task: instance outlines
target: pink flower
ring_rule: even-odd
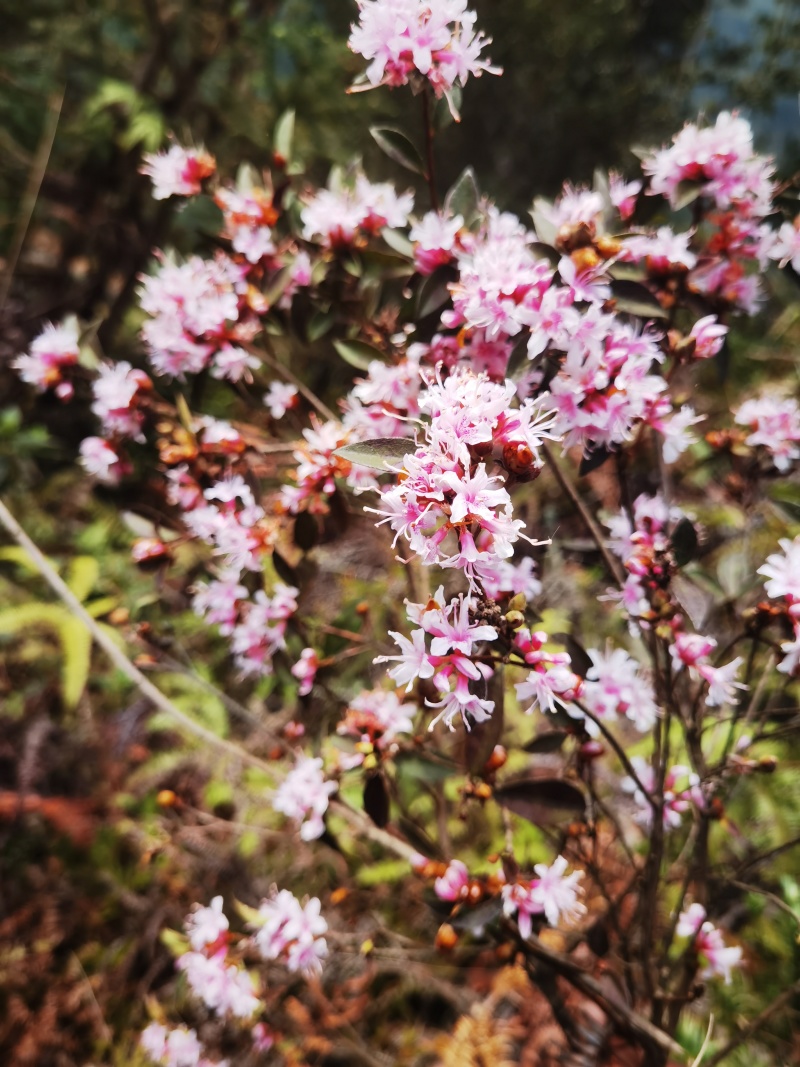
[[[464,226],[464,219],[459,215],[449,219],[436,212],[429,212],[410,229],[409,238],[414,244],[414,259],[417,270],[424,275],[431,274],[436,268],[449,262],[454,258],[453,251],[456,245],[459,231]]]
[[[465,865],[460,860],[451,860],[444,874],[436,879],[434,883],[434,890],[439,899],[447,901],[456,901],[460,896],[463,889],[467,886],[469,878],[468,871]]]
[[[709,315],[695,322],[689,336],[695,341],[694,358],[699,359],[707,359],[713,357],[721,350],[725,337],[728,332],[728,327],[719,323],[715,315]]]
[[[774,243],[769,252],[769,258],[780,261],[781,268],[790,261],[793,269],[800,274],[800,227],[797,226],[800,216],[792,222],[784,222],[777,233]]]
[[[781,471],[788,471],[792,461],[800,458],[800,408],[795,398],[771,396],[764,396],[746,401],[735,414],[735,421],[742,425],[749,426],[752,431],[745,442],[752,447],[763,446],[772,456],[776,468]]]
[[[224,947],[210,957],[200,952],[187,952],[176,961],[176,967],[183,972],[192,991],[209,1009],[222,1015],[229,1014],[242,1018],[249,1018],[261,1005],[253,990],[253,984],[249,972],[226,962],[226,949]]]
[[[215,896],[208,907],[197,905],[186,921],[185,928],[193,949],[199,951],[218,942],[229,928],[229,922],[223,911],[223,896]]]
[[[160,1024],[153,1022],[140,1035],[140,1046],[149,1057],[164,1067],[202,1067],[210,1062],[202,1058],[202,1048],[195,1031],[180,1027],[170,1030]]]
[[[77,322],[73,320],[57,325],[48,323],[31,344],[27,353],[14,359],[12,365],[19,373],[22,380],[35,386],[39,392],[69,384],[62,381],[62,369],[77,364],[79,356],[79,339]],[[68,395],[64,394],[63,399],[70,399],[71,391]]]
[[[632,720],[639,731],[644,732],[652,728],[659,714],[650,683],[640,676],[639,664],[621,648],[603,652],[591,648],[587,652],[592,661],[581,695],[588,709],[601,719],[615,719],[620,713]],[[593,724],[587,723],[587,729]]]
[[[767,557],[766,561],[756,572],[769,580],[765,584],[767,594],[771,599],[786,598],[791,605],[800,602],[800,535],[792,541],[787,538],[778,540],[783,553],[774,553]]]
[[[629,182],[612,170],[609,174],[609,191],[611,202],[618,210],[622,221],[626,221],[634,214],[637,197],[642,188],[642,182],[637,180]]]
[[[311,692],[319,663],[315,650],[306,647],[301,653],[300,658],[291,668],[291,672],[300,683],[298,691],[301,697]]]
[[[174,143],[166,152],[144,155],[144,165],[140,168],[140,172],[150,177],[153,183],[153,198],[159,200],[165,199],[173,195],[189,196],[201,193],[202,181],[214,173],[216,166],[215,158],[202,149],[186,149]]]
[[[709,921],[705,921],[706,911],[702,905],[694,903],[681,913],[676,929],[678,937],[693,938],[695,950],[703,966],[700,977],[705,978],[722,976],[728,985],[731,980],[731,969],[741,963],[742,950],[739,946],[726,947],[720,930]]]
[[[287,411],[296,406],[298,395],[296,387],[287,382],[273,381],[264,397],[264,402],[274,419],[279,420],[285,415]]]
[[[397,86],[406,84],[415,73],[428,79],[438,97],[458,82],[463,85],[470,74],[478,77],[482,72],[501,73],[479,55],[489,42],[481,33],[474,33],[475,14],[467,9],[467,0],[358,0],[360,22],[351,28],[349,48],[371,61],[366,73],[367,82],[373,87],[382,84]]]
[[[323,816],[327,810],[330,796],[337,790],[336,782],[325,781],[322,771],[323,762],[321,758],[315,758],[299,755],[295,765],[275,792],[272,803],[275,810],[302,823],[300,833],[302,839],[308,841],[321,836],[324,831]]]
[[[584,872],[576,871],[565,877],[568,862],[563,856],[558,856],[551,866],[539,863],[533,868],[538,876],[529,882],[521,881],[503,886],[502,893],[504,914],[510,916],[516,913],[520,934],[523,938],[528,938],[532,930],[532,917],[543,914],[550,925],[555,926],[562,920],[573,921],[585,914],[586,908],[578,899],[582,890],[579,884]]]
[[[108,442],[98,437],[87,437],[80,444],[80,456],[81,462],[87,472],[107,484],[116,485],[130,469],[130,465],[116,452]]]
[[[398,195],[393,186],[387,183],[372,183],[362,174],[358,174],[353,186],[320,190],[302,210],[303,235],[307,241],[320,236],[326,246],[333,248],[345,247],[354,243],[357,238],[376,234],[385,227],[398,228],[405,226],[415,198],[411,192]]]
[[[328,949],[324,936],[329,926],[321,914],[320,901],[316,898],[306,899],[303,904],[288,890],[279,890],[273,887],[270,897],[263,900],[258,908],[258,917],[253,924],[257,930],[252,940],[263,958],[269,960],[282,960],[291,970],[310,975],[321,973],[322,961],[327,955]]]

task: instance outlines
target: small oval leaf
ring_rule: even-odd
[[[352,463],[380,470],[387,470],[394,469],[406,456],[416,450],[416,442],[410,439],[402,438],[380,438],[374,440],[346,445],[336,450],[333,454]]]
[[[365,342],[358,340],[334,340],[333,345],[340,357],[350,365],[359,370],[368,371],[370,364],[375,361],[386,362],[385,356],[380,350]]]
[[[616,312],[621,312],[645,319],[659,318],[663,319],[668,317],[667,312],[663,309],[654,295],[643,285],[632,280],[618,278],[612,280],[611,287]]]
[[[363,801],[364,809],[377,827],[383,828],[388,824],[390,811],[390,799],[386,780],[380,771],[366,778],[363,794]]]
[[[425,177],[425,169],[421,155],[416,147],[402,131],[392,127],[384,127],[372,126],[369,130],[371,136],[381,150],[394,162],[415,174]]]
[[[575,785],[562,779],[554,778],[521,778],[513,780],[508,780],[494,790],[494,798],[502,806],[538,826],[548,826],[568,818],[581,817],[585,815],[586,803],[583,792]]]

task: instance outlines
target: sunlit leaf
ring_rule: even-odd
[[[402,438],[380,438],[369,441],[356,443],[344,446],[336,450],[334,454],[353,463],[379,470],[389,470],[401,463],[406,455],[415,451],[417,445],[413,440]]]

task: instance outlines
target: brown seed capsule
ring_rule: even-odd
[[[506,749],[501,745],[496,745],[493,749],[484,767],[484,771],[488,773],[494,772],[504,766],[508,757]]]
[[[438,951],[449,952],[454,948],[458,941],[458,935],[455,929],[448,922],[439,927],[435,940],[435,946]]]
[[[503,463],[510,472],[517,474],[528,474],[535,466],[535,457],[533,452],[526,443],[510,442],[503,447]]]

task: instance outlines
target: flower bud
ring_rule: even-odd
[[[435,940],[435,946],[437,950],[444,952],[449,952],[454,948],[458,941],[458,935],[455,929],[448,922],[439,927]]]

